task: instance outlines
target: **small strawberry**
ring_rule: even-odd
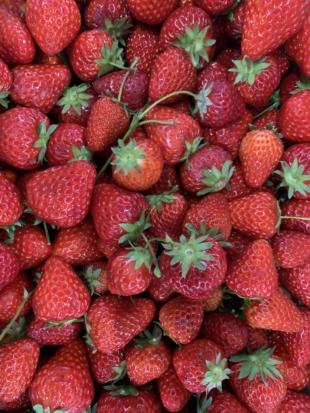
[[[274,235],[271,241],[271,245],[273,250],[274,258],[277,264],[283,268],[294,268],[305,263],[305,262],[310,255],[310,236],[296,231],[286,230],[282,229],[280,233]]]
[[[254,127],[257,129],[262,129],[260,128],[266,129],[270,129],[272,126],[272,131],[276,132],[274,133],[279,133],[279,109],[272,109],[263,114],[256,119],[253,123]]]
[[[222,301],[223,297],[223,288],[220,286],[219,286],[212,295],[212,296],[204,300],[204,311],[207,312],[211,312],[216,310],[220,305]]]
[[[82,341],[78,339],[60,349],[38,370],[33,379],[29,389],[29,395],[32,405],[40,409],[44,410],[48,409],[53,412],[60,409],[64,411],[70,411],[78,413],[82,413],[92,402],[94,395],[94,388],[91,376],[89,370],[87,357],[85,347]]]
[[[10,246],[0,242],[0,291],[14,280],[19,272],[20,268],[20,263],[18,258],[16,254]]]
[[[79,32],[81,27],[81,15],[75,0],[54,0],[47,3],[43,0],[29,0],[26,4],[26,23],[32,36],[42,51],[49,55],[54,55],[64,50],[74,39]]]
[[[290,96],[298,93],[305,90],[309,90],[310,86],[310,82],[308,78],[299,71],[295,71],[290,73],[286,76],[281,84],[280,89],[280,101],[282,105]]]
[[[155,301],[161,302],[165,302],[166,301],[170,298],[175,297],[176,293],[172,291],[170,285],[169,274],[161,274],[161,277],[157,277],[153,271],[151,282],[147,290],[148,295]]]
[[[119,372],[121,376],[124,371],[123,367],[124,365],[124,350],[119,350],[115,352],[107,353],[103,353],[99,351],[93,352],[93,347],[87,343],[87,349],[92,377],[100,384],[104,384],[110,381],[112,381],[119,377]]]
[[[233,229],[228,240],[227,239],[229,245],[225,246],[224,248],[227,253],[228,259],[233,260],[243,252],[246,247],[250,244],[250,240],[246,237],[240,233],[234,230]]]
[[[0,406],[1,410],[6,411],[22,411],[26,412],[26,409],[30,407],[31,404],[29,398],[27,389],[20,397],[16,399],[11,402],[4,402],[0,401]]]
[[[301,393],[297,393],[293,391],[288,390],[279,408],[278,413],[306,413],[308,412],[306,411],[310,409],[310,396],[306,394]]]
[[[285,51],[284,47],[283,46],[276,48],[272,53],[271,51],[270,55],[275,58],[279,67],[280,71],[281,78],[282,80],[284,76],[290,72],[291,67],[291,63],[289,58]]]
[[[177,7],[178,0],[161,0],[156,2],[146,3],[140,0],[127,0],[128,5],[131,12],[133,16],[136,20],[140,21],[149,25],[157,25],[163,23],[174,9]]]
[[[144,192],[147,195],[160,195],[166,192],[172,191],[176,187],[176,193],[182,193],[182,187],[180,178],[175,166],[172,165],[164,164],[162,173],[159,179],[156,184],[152,185],[148,190]]]
[[[234,41],[239,41],[242,37],[242,31],[244,23],[245,11],[245,4],[243,1],[242,3],[238,3],[236,7],[228,13],[227,18],[225,22],[225,30],[230,39]]]
[[[25,23],[25,9],[24,7],[26,3],[26,0],[1,0],[1,6],[10,11],[24,23]]]
[[[201,405],[201,413],[230,413],[232,410],[236,413],[249,413],[249,410],[232,394],[224,390],[220,392],[216,389],[214,389],[208,394],[210,395],[209,399],[202,399],[200,403]]]
[[[268,347],[270,347],[269,343],[269,339],[264,329],[262,329],[247,327],[248,329],[248,339],[247,346],[251,351],[255,351],[260,347],[267,344]]]
[[[240,48],[232,47],[227,47],[217,56],[216,61],[228,69],[234,68],[235,67],[234,60],[235,60],[241,57],[241,53]]]

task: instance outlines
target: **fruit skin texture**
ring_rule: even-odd
[[[86,312],[90,304],[90,295],[86,286],[73,270],[72,268],[64,259],[57,256],[52,256],[45,262],[42,275],[33,296],[32,304],[34,313],[36,317],[45,322],[54,321],[61,321],[74,318],[82,317]]]
[[[221,392],[214,388],[210,393],[210,397],[212,397],[212,403],[206,412],[211,413],[231,413],[232,411],[235,413],[249,413],[249,410],[242,404],[239,401],[234,395],[224,390]]]
[[[103,384],[107,383],[111,379],[115,377],[117,373],[112,368],[116,366],[119,366],[123,360],[124,356],[124,351],[120,350],[115,352],[107,353],[103,353],[99,351],[93,352],[93,347],[87,344],[87,349],[89,360],[90,368],[92,376],[98,383]]]
[[[309,411],[310,407],[310,396],[307,395],[302,393],[297,393],[293,391],[288,390],[285,397],[282,402],[278,411],[278,413],[306,413]]]
[[[199,7],[200,7],[208,13],[213,16],[216,16],[222,14],[223,12],[227,11],[233,6],[234,2],[233,0],[219,0],[215,1],[211,0],[195,0],[195,4]]]
[[[243,55],[248,55],[253,60],[257,60],[271,52],[281,45],[294,34],[299,31],[308,15],[308,4],[307,0],[299,0],[293,3],[284,1],[252,0],[248,0],[246,4],[241,46]]]
[[[15,279],[20,269],[20,264],[17,256],[13,249],[10,246],[0,242],[0,291]]]
[[[13,183],[0,171],[0,226],[8,226],[12,224],[20,218],[24,210],[24,206],[22,202],[22,198],[19,190],[15,184]]]
[[[26,4],[26,23],[32,36],[42,51],[48,55],[52,56],[64,50],[74,39],[79,32],[81,27],[81,15],[75,0],[51,0],[47,2],[46,0],[29,0]]]
[[[40,348],[36,341],[29,339],[24,339],[5,344],[1,344],[0,347],[0,397],[1,402],[11,402],[20,397],[26,390],[29,386],[32,379],[35,373],[40,353]]]
[[[278,265],[284,268],[294,268],[299,266],[305,263],[306,259],[310,256],[310,236],[304,234],[300,232],[282,229],[279,234],[275,234],[271,241],[271,243],[273,250],[274,258]]]
[[[105,23],[104,21],[105,17],[109,18],[113,24],[117,18],[119,20],[126,17],[126,23],[132,23],[132,17],[130,13],[128,5],[126,0],[113,0],[113,2],[109,2],[108,0],[92,0],[87,2],[89,3],[85,6],[84,17],[86,25],[92,29],[95,28],[105,27]]]
[[[87,215],[96,178],[96,170],[93,165],[86,161],[77,161],[69,164],[51,167],[43,171],[37,172],[28,182],[26,186],[27,190],[27,194],[26,199],[27,203],[37,217],[50,224],[62,227],[69,227],[74,226],[81,222]]]
[[[135,298],[133,303],[129,297],[120,297],[113,295],[104,295],[94,300],[89,309],[87,316],[87,321],[90,326],[90,336],[93,341],[95,346],[100,352],[109,353],[117,351],[125,347],[131,340],[135,336],[144,330],[153,319],[155,312],[155,305],[152,300],[144,298]]]
[[[282,216],[287,216],[304,217],[308,218],[310,215],[310,200],[302,200],[290,199],[285,202],[281,207],[282,211]],[[281,224],[281,228],[301,232],[307,235],[310,235],[310,223],[308,220],[290,219],[282,219]]]
[[[94,395],[94,388],[91,376],[89,370],[87,357],[84,343],[79,339],[59,349],[37,372],[29,388],[29,396],[32,405],[42,405],[44,409],[49,407],[51,411],[60,409],[74,413],[81,413],[89,406],[93,399]]]
[[[140,21],[149,25],[157,25],[163,23],[174,9],[177,8],[178,0],[151,0],[147,2],[139,0],[127,0],[128,5],[131,12],[133,16],[136,20]]]

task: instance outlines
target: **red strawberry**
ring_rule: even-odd
[[[280,71],[281,79],[289,72],[291,67],[291,63],[285,51],[283,46],[279,47],[269,54],[275,58],[279,67]]]
[[[23,6],[25,6],[26,2],[26,0],[1,0],[1,6],[10,11],[24,23],[25,21],[25,10]]]
[[[282,105],[291,95],[296,94],[302,91],[307,90],[308,90],[310,86],[309,81],[310,80],[299,71],[293,71],[295,72],[291,72],[288,76],[286,76],[281,84],[280,89],[280,101]]]
[[[124,351],[122,350],[110,353],[103,353],[99,351],[95,351],[91,345],[87,344],[87,348],[90,365],[90,369],[93,377],[98,383],[104,384],[114,379],[119,375],[119,370],[122,374],[123,369],[122,367],[124,363],[123,361],[124,357]]]
[[[0,291],[9,284],[15,279],[20,269],[20,263],[16,254],[9,245],[3,244],[5,243],[0,243]]]
[[[81,27],[81,17],[80,12],[76,3],[74,0],[55,0],[47,4],[44,0],[29,0],[26,4],[26,22],[32,36],[42,51],[49,55],[54,55],[64,50],[74,39],[79,32]]]
[[[236,67],[235,66],[233,62],[233,61],[241,57],[241,52],[239,48],[233,47],[230,47],[226,48],[217,56],[216,61],[228,69]]]
[[[73,266],[80,266],[85,265],[92,261],[100,259],[104,257],[98,248],[97,243],[99,238],[97,234],[92,221],[87,218],[80,223],[73,227],[67,228],[60,228],[52,245],[53,253],[63,258],[65,261]]]
[[[310,396],[307,395],[302,393],[297,393],[293,391],[288,390],[285,397],[282,402],[279,408],[278,413],[307,413],[310,407]]]
[[[45,262],[43,272],[36,289],[33,298],[33,310],[36,317],[45,322],[54,321],[61,321],[74,318],[82,317],[86,312],[90,304],[90,296],[88,290],[84,284],[66,261],[57,256],[52,256]]]
[[[100,352],[107,353],[115,352],[125,347],[134,337],[145,329],[153,319],[155,312],[155,306],[152,300],[144,298],[134,298],[133,302],[129,297],[118,297],[114,295],[106,295],[98,298],[93,301],[90,307],[87,315],[88,333],[94,345]],[[106,329],[107,325],[109,325],[110,329]]]
[[[8,411],[21,411],[26,412],[26,409],[30,407],[30,402],[28,394],[26,390],[20,397],[16,399],[11,402],[1,402],[0,400],[0,406],[1,410]]]
[[[274,293],[263,301],[257,300],[252,300],[251,306],[244,309],[245,320],[248,325],[255,328],[261,328],[287,332],[300,332],[303,330],[305,322],[302,315],[295,304],[293,302],[283,291],[280,287],[273,292]]]
[[[4,62],[4,61],[0,59],[0,68],[1,72],[0,77],[0,110],[2,110],[1,105],[2,107],[7,109],[9,101],[10,100],[6,99],[10,93],[9,90],[11,88],[12,84],[12,74],[9,68]]]
[[[285,230],[281,230],[281,233],[275,234],[272,239],[271,243],[273,250],[274,257],[277,264],[283,268],[294,268],[298,266],[303,264],[310,255],[310,236],[296,231]]]
[[[180,411],[186,404],[190,398],[191,394],[182,384],[178,378],[173,366],[172,364],[168,370],[159,377],[157,381],[157,384],[161,400],[164,407],[171,412],[176,412]]]
[[[21,216],[24,210],[24,206],[22,202],[21,194],[17,186],[13,183],[0,171],[0,228],[6,229],[10,235],[9,227],[17,221]]]
[[[209,413],[230,413],[232,410],[236,413],[249,413],[249,410],[242,404],[240,402],[237,398],[230,393],[224,390],[220,392],[216,388],[209,393],[211,398],[207,399],[203,399],[201,406],[202,410],[205,405],[207,409],[206,412]]]
[[[1,402],[11,402],[20,397],[29,386],[36,370],[40,352],[39,345],[33,339],[24,339],[0,345],[0,368],[1,372],[0,377],[0,398]],[[14,368],[18,365],[18,369]]]
[[[4,62],[11,65],[20,64],[28,64],[32,62],[35,56],[36,51],[36,47],[31,35],[25,25],[10,11],[0,5],[0,25],[1,29],[0,46],[0,58],[4,60]]]
[[[32,405],[39,405],[43,409],[50,409],[51,412],[59,409],[78,413],[82,413],[92,402],[94,395],[94,389],[92,379],[89,370],[85,347],[81,340],[76,340],[71,343],[59,349],[37,372],[29,388],[29,395]]]
[[[175,296],[175,294],[171,289],[170,284],[169,275],[165,274],[161,274],[161,277],[157,277],[153,271],[151,282],[147,290],[148,295],[155,301],[157,301],[161,302],[166,301],[170,298]]]
[[[258,129],[264,128],[265,129],[270,128],[269,124],[272,124],[272,130],[278,133],[279,131],[279,109],[275,109],[268,111],[262,115],[257,118],[253,123],[254,127]]]
[[[233,260],[235,258],[241,254],[244,250],[250,243],[250,240],[246,237],[238,232],[234,230],[233,229],[228,240],[227,239],[229,245],[225,246],[224,248],[227,253],[229,259]]]
[[[245,13],[245,3],[243,2],[239,3],[235,9],[229,12],[225,24],[225,30],[231,40],[236,41],[240,40],[242,37],[242,31],[244,23]]]
[[[104,294],[107,290],[107,261],[103,260],[101,261],[93,261],[89,263],[83,268],[83,272],[87,278],[83,277],[87,286],[93,286],[90,289],[92,295],[92,288],[96,294],[100,295]],[[90,274],[90,280],[88,279]]]
[[[127,24],[131,24],[132,20],[131,14],[126,0],[115,0],[111,3],[107,0],[91,0],[86,3],[84,14],[85,24],[92,29],[97,28],[102,28],[107,29],[106,19],[109,19],[112,23],[116,23],[124,19]]]
[[[205,68],[198,73],[197,80],[196,91],[200,90],[209,83],[216,80],[227,80],[228,74],[228,69],[224,66],[217,62],[213,61]]]
[[[261,329],[248,327],[248,337],[247,348],[252,351],[255,351],[260,347],[267,344],[268,348],[269,346],[269,339],[265,331],[266,330]]]
[[[258,0],[251,0],[246,3],[245,16],[242,37],[242,54],[247,55],[253,60],[259,59],[271,52],[281,45],[301,28],[308,15],[308,4],[307,0],[299,0],[284,6],[285,3],[272,1],[272,3],[265,0],[258,3]]]
[[[233,0],[222,0],[214,2],[213,0],[195,0],[195,4],[200,7],[208,13],[213,16],[216,16],[222,14],[222,13],[227,11],[233,6],[234,2]]]
[[[281,228],[301,232],[307,235],[310,235],[310,222],[308,219],[310,216],[310,200],[306,199],[307,200],[301,200],[291,199],[284,202],[281,207],[282,215]],[[285,217],[299,217],[306,218],[306,220],[300,219],[292,219],[282,218]]]
[[[88,212],[96,176],[96,171],[94,167],[86,161],[77,161],[69,164],[51,167],[43,171],[38,172],[27,182],[27,203],[37,217],[48,223],[62,227],[68,227],[77,225],[84,219]]]
[[[193,341],[198,336],[201,325],[202,324],[204,308],[204,302],[200,300],[193,300],[183,296],[179,296],[170,300],[161,307],[159,314],[159,320],[166,334],[174,340],[182,344],[187,344]]]
[[[180,178],[175,166],[166,164],[164,164],[162,173],[157,183],[153,185],[146,191],[144,193],[148,195],[160,195],[164,193],[164,192],[168,192],[173,190],[173,188],[177,188],[175,193],[182,193],[182,189],[181,182]]]
[[[134,18],[139,21],[146,23],[150,25],[157,25],[163,23],[174,9],[176,8],[178,1],[176,0],[161,0],[156,2],[146,3],[140,0],[127,0],[128,5],[131,12]]]
[[[98,99],[93,106],[88,121],[86,135],[87,147],[92,151],[99,152],[104,150],[124,135],[128,128],[130,121],[130,117],[125,111],[122,105],[118,102],[113,100],[109,97],[104,97]]]

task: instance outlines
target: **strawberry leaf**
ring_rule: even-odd
[[[150,228],[151,224],[149,222],[149,216],[145,216],[145,209],[141,214],[140,219],[133,224],[123,223],[118,225],[127,233],[120,237],[118,242],[121,244],[126,243],[133,242],[137,240],[142,234],[146,229]]]
[[[45,158],[45,153],[47,148],[47,144],[51,134],[56,130],[57,126],[58,125],[50,125],[47,131],[46,129],[46,125],[44,121],[41,121],[39,124],[37,134],[38,132],[38,140],[34,143],[33,147],[36,148],[41,148],[41,149],[38,156],[38,162],[42,163]]]
[[[0,93],[0,105],[7,109],[8,107],[9,101],[10,100],[6,99],[10,94],[10,92],[8,91],[3,91],[1,92]],[[1,87],[0,85],[0,89],[1,91]]]
[[[234,82],[234,84],[241,82],[247,82],[251,86],[253,86],[256,77],[262,74],[263,70],[269,67],[271,63],[266,63],[266,56],[256,61],[251,61],[248,56],[244,56],[242,60],[232,60],[236,67],[228,70],[231,72],[237,73],[237,76]]]
[[[126,23],[127,19],[127,17],[125,17],[121,19],[115,19],[113,23],[109,18],[105,17],[104,20],[104,27],[100,28],[102,30],[110,35],[115,40],[119,42],[119,44],[125,47],[126,45],[125,41],[123,37],[131,33],[131,29],[133,25]]]

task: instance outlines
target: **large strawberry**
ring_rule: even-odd
[[[79,223],[84,219],[88,212],[94,185],[96,176],[96,170],[88,161],[77,161],[69,164],[52,167],[36,173],[27,183],[27,203],[37,217],[48,223],[62,227],[68,227],[73,226]]]
[[[35,340],[31,339],[25,339],[17,341],[0,345],[0,398],[1,402],[11,402],[21,396],[29,386],[36,370],[40,352],[39,346]]]
[[[17,256],[14,252],[10,246],[0,242],[0,291],[7,285],[15,279],[20,269],[20,264]]]
[[[79,32],[81,27],[81,15],[75,0],[54,0],[47,2],[43,0],[29,0],[26,4],[26,22],[31,34],[42,51],[49,55],[55,55],[65,49],[74,39]]]
[[[130,10],[134,18],[139,21],[146,23],[150,25],[157,25],[163,23],[170,14],[176,7],[178,2],[177,0],[161,0],[157,1],[153,0],[147,3],[142,0],[128,0],[127,2]]]
[[[48,409],[51,411],[60,410],[81,413],[91,404],[94,396],[94,389],[92,379],[89,370],[85,346],[81,340],[76,340],[71,343],[59,349],[52,358],[45,363],[37,372],[29,388],[29,395],[32,405],[43,410]]]

